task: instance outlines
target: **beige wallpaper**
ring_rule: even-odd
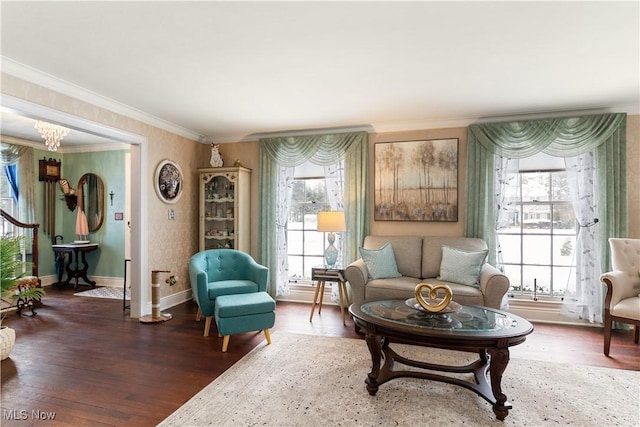
[[[151,280],[151,270],[169,270],[179,278],[178,283],[171,287],[163,283],[161,287],[161,296],[166,296],[190,288],[188,277],[188,260],[193,253],[197,252],[197,212],[198,208],[196,178],[196,169],[199,165],[199,143],[118,114],[8,75],[2,73],[2,93],[67,113],[98,123],[146,137],[148,141],[148,180],[150,187],[146,189],[148,195],[149,205],[148,225],[149,229],[149,284]],[[169,159],[178,163],[184,173],[184,190],[179,202],[171,205],[163,203],[156,195],[152,183],[156,167],[163,159]],[[168,221],[168,208],[176,209],[176,221]],[[132,169],[132,176],[136,176],[137,172]]]

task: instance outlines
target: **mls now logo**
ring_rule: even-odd
[[[37,410],[33,410],[30,412],[26,410],[3,410],[2,416],[4,420],[13,420],[17,421],[30,419],[41,420],[54,420],[56,416],[56,412],[49,412]]]
[[[24,410],[3,410],[3,419],[6,420],[24,420],[28,419],[29,416],[28,411]]]
[[[42,420],[54,420],[56,416],[55,412],[48,411],[32,410],[31,414],[31,418],[33,419]]]

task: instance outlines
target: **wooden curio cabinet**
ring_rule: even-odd
[[[199,250],[226,248],[236,249],[245,252],[250,253],[250,184],[251,170],[243,167],[223,167],[219,168],[206,168],[198,169],[199,175]]]

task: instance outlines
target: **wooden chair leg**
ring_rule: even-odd
[[[611,338],[612,330],[612,321],[610,317],[606,314],[605,313],[604,335],[604,352],[605,356],[609,356]]]
[[[198,323],[201,319],[201,317],[202,313],[200,308],[199,306],[196,314],[196,320]]]
[[[222,352],[226,352],[227,351],[230,335],[226,335],[225,337],[224,335],[222,347]]]
[[[268,345],[272,344],[271,343],[271,340],[270,333],[269,329],[264,329],[263,331]]]
[[[209,333],[211,324],[212,316],[208,316],[205,320],[205,324],[204,335],[205,337],[209,336]]]
[[[640,325],[635,325],[634,328],[635,332],[634,333],[634,343],[637,344],[639,343],[640,333]]]

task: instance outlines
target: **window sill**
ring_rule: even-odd
[[[293,302],[305,303],[312,304],[314,299],[316,288],[314,285],[294,284],[290,284],[290,294],[286,296],[278,296],[278,301]],[[339,301],[331,301],[331,288],[330,283],[327,283],[323,297],[323,305],[339,305]]]
[[[558,301],[535,301],[531,299],[509,299],[507,311],[533,322],[586,326],[597,327],[603,326],[597,323],[592,323],[586,320],[582,320],[567,316],[562,313],[562,302]]]

